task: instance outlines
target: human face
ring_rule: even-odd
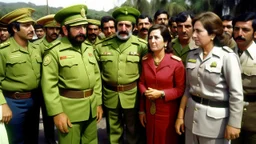
[[[26,23],[20,23],[20,28],[19,32],[16,28],[13,29],[15,33],[14,35],[17,37],[20,37],[18,38],[26,41],[27,40],[32,40],[34,33],[34,29],[33,24],[32,22],[28,22]]]
[[[80,45],[83,41],[84,43],[84,41],[86,37],[85,34],[86,36],[86,26],[84,25],[77,25],[79,26],[74,26],[70,27],[68,34],[68,37],[71,43],[76,46],[76,45]]]
[[[99,27],[99,26],[91,24],[90,23],[87,27],[87,35],[89,40],[91,41],[95,41],[100,32]]]
[[[180,42],[184,41],[188,41],[192,36],[193,31],[192,24],[192,20],[189,16],[185,22],[177,22],[177,29],[178,35]]]
[[[144,18],[146,19],[138,19],[137,30],[138,28],[139,34],[140,35],[148,35],[148,31],[151,26],[151,23],[150,23],[148,18]]]
[[[171,34],[174,36],[178,35],[177,34],[177,23],[176,22],[172,22],[170,29],[171,30]]]
[[[46,30],[46,38],[48,42],[51,42],[57,39],[59,35],[60,31],[60,28],[56,27],[47,27]]]
[[[122,40],[127,40],[132,34],[132,27],[133,29],[132,24],[132,22],[128,21],[119,21],[117,24],[117,37]]]
[[[104,23],[103,24],[103,32],[105,36],[105,37],[109,37],[114,34],[116,33],[115,26],[115,25],[114,21],[109,21]]]
[[[234,38],[237,44],[238,48],[242,50],[246,50],[251,44],[252,43],[254,38],[256,38],[256,32],[253,32],[252,24],[252,20],[251,20],[244,22],[240,21],[236,22],[235,26],[234,27]]]
[[[230,21],[224,20],[223,22],[222,20],[223,28],[224,32],[231,36],[232,37],[233,30],[232,21]]]
[[[150,48],[150,49],[153,53],[158,52],[164,51],[164,47],[167,43],[168,42],[164,42],[164,38],[162,37],[160,29],[155,29],[157,30],[152,30],[149,35],[148,41]]]
[[[35,32],[39,40],[40,39],[43,37],[44,37],[45,33],[43,29],[41,28],[37,29],[36,28]]]
[[[0,27],[0,42],[4,42],[5,41],[10,37],[7,27]]]
[[[207,31],[204,27],[200,21],[196,21],[194,25],[194,28],[193,37],[192,37],[195,42],[196,45],[204,49],[208,49],[213,47],[213,40],[215,35],[211,34],[213,35],[209,35]]]
[[[162,24],[167,26],[168,24],[168,18],[167,14],[160,14],[155,21],[156,24]]]

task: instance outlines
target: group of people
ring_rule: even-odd
[[[54,126],[58,129],[58,143],[63,144],[98,144],[97,125],[105,115],[108,139],[107,143],[114,144],[122,143],[135,144],[229,144],[254,144],[256,140],[256,117],[254,113],[256,109],[256,46],[254,41],[256,37],[256,14],[251,12],[245,13],[235,17],[227,16],[220,17],[212,12],[205,12],[195,15],[187,10],[170,18],[167,11],[159,10],[155,13],[153,21],[150,16],[142,14],[136,9],[131,7],[121,7],[114,10],[112,16],[103,16],[101,20],[87,19],[87,6],[82,4],[65,7],[56,13],[45,16],[35,21],[31,16],[35,10],[30,8],[20,8],[8,13],[0,18],[0,114],[1,124],[5,124],[5,129],[1,129],[1,137],[8,136],[8,139],[3,139],[3,144],[38,144],[39,110],[42,109],[44,128],[46,143],[55,144]],[[32,41],[35,32],[39,40]],[[2,135],[6,128],[7,135]]]

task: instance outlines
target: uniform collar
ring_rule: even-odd
[[[256,45],[254,41],[253,41],[251,45],[248,47],[246,51],[247,51],[249,56],[254,60],[256,60]]]

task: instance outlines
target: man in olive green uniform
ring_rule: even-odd
[[[9,32],[8,31],[8,25],[3,23],[0,21],[0,43],[2,43],[6,41],[10,36]]]
[[[87,38],[86,40],[92,44],[93,45],[94,45],[99,42],[101,38],[100,39],[99,35],[101,32],[100,25],[101,25],[99,20],[91,19],[87,19],[88,23],[87,28]]]
[[[193,30],[192,24],[193,14],[192,14],[189,12],[185,11],[180,13],[176,16],[177,29],[178,37],[172,40],[171,44],[173,49],[173,54],[181,58],[183,62],[184,66],[185,65],[187,56],[189,52],[190,51],[195,48],[196,48],[196,46],[194,42],[194,40],[192,40],[192,36]]]
[[[101,81],[99,68],[93,52],[93,48],[85,39],[87,19],[86,17],[87,5],[74,5],[64,8],[55,14],[55,20],[61,24],[63,33],[65,36],[58,40],[53,42],[48,46],[50,50],[44,58],[43,62],[42,79],[42,89],[48,114],[54,118],[54,122],[59,131],[59,142],[62,144],[80,144],[78,143],[87,144],[97,144],[97,122],[101,120],[103,112],[101,106],[102,102],[101,95]]]
[[[237,48],[235,50],[238,54],[240,57],[240,61],[242,69],[242,79],[244,98],[245,105],[244,108],[242,120],[242,124],[240,136],[238,139],[232,141],[232,144],[256,144],[256,88],[256,45],[254,41],[254,38],[256,38],[256,17],[255,13],[250,12],[252,13],[248,13],[242,14],[234,19],[233,22],[234,28],[233,37],[237,44]]]
[[[58,38],[60,31],[60,24],[55,21],[54,17],[55,15],[54,14],[50,14],[50,15],[45,16],[37,20],[36,23],[40,25],[43,25],[45,33],[45,36],[42,38],[34,42],[34,44],[38,45],[42,52],[42,55],[45,55],[45,51],[49,50],[47,49],[49,44]],[[44,99],[42,94],[40,91],[40,95],[38,97],[38,123],[39,121],[39,111],[41,106],[42,113],[44,130],[45,142],[48,144],[56,144],[54,124],[52,116],[48,116],[45,105]]]
[[[34,21],[31,17],[31,13],[35,11],[30,8],[20,8],[22,9],[17,9],[7,14],[1,18],[2,22],[9,24],[9,32],[11,36],[8,40],[0,45],[0,103],[2,106],[2,111],[3,117],[2,122],[6,123],[6,128],[10,144],[35,144],[39,141],[35,135],[36,133],[36,122],[34,122],[35,117],[34,104],[34,98],[38,95],[36,95],[35,91],[38,87],[40,79],[40,70],[42,61],[40,49],[33,44],[28,41],[33,38],[34,30],[33,25]]]
[[[137,92],[137,81],[139,77],[140,73],[141,59],[147,52],[147,45],[145,41],[137,37],[132,35],[132,30],[136,22],[136,18],[140,15],[139,11],[133,8],[129,7],[122,7],[117,9],[113,12],[113,16],[116,20],[117,34],[114,36],[106,39],[100,43],[96,45],[95,50],[96,55],[99,62],[102,76],[103,84],[103,103],[106,108],[107,132],[108,130],[109,142],[112,144],[122,143],[124,133],[123,130],[125,129],[127,143],[132,144],[138,143],[139,132],[138,128],[139,124],[138,118],[137,99],[139,96]],[[124,123],[126,127],[124,129]]]

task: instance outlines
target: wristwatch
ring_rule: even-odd
[[[163,100],[165,96],[165,92],[163,91],[162,90],[160,98],[161,97]]]

